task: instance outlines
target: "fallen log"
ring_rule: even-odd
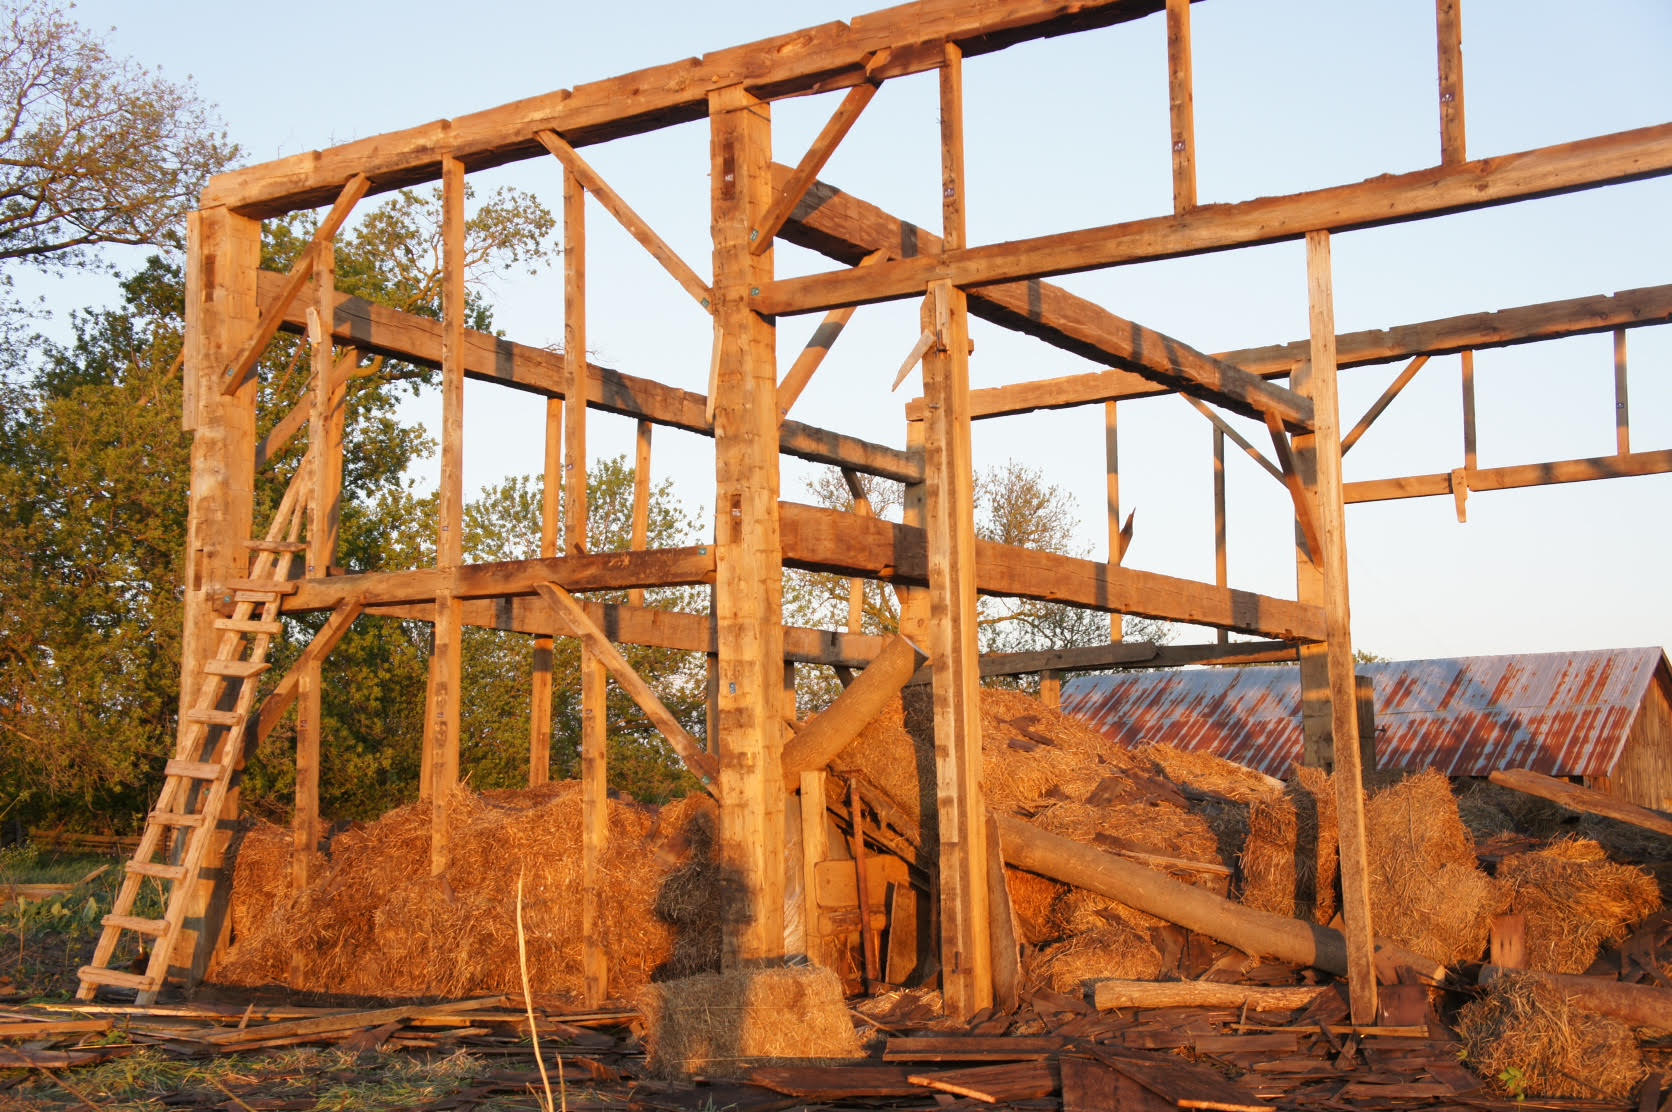
[[[1489,779],[1491,783],[1553,802],[1572,810],[1599,815],[1672,837],[1672,818],[1660,812],[1632,804],[1587,787],[1525,769],[1509,769],[1490,772]]]
[[[781,761],[787,787],[792,790],[799,786],[800,772],[822,769],[856,738],[859,734],[902,689],[927,656],[904,636],[895,636],[826,709],[800,728],[782,750]]]
[[[1322,993],[1330,990],[1328,986],[1297,986],[1293,987],[1244,985],[1199,981],[1153,982],[1112,979],[1094,982],[1093,1003],[1097,1009],[1194,1007],[1248,1009],[1252,1011],[1286,1011],[1308,1006]]]
[[[1269,957],[1345,976],[1347,971],[1346,943],[1341,933],[1330,928],[1251,909],[1100,850],[1039,829],[1016,817],[999,815],[997,819],[1008,864],[1114,899],[1142,911],[1226,943],[1251,955]],[[1444,965],[1378,939],[1375,958],[1379,980],[1394,984],[1399,966],[1407,967],[1422,978],[1438,984],[1448,975]]]
[[[1672,991],[1648,985],[1609,980],[1601,977],[1509,970],[1489,964],[1482,966],[1479,977],[1480,983],[1487,984],[1505,975],[1542,978],[1563,992],[1571,1003],[1582,1010],[1618,1019],[1633,1026],[1672,1031]]]

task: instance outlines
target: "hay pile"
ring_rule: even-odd
[[[1032,974],[1059,994],[1076,995],[1085,991],[1088,981],[1104,979],[1151,980],[1159,978],[1162,971],[1162,957],[1147,935],[1122,922],[1093,927],[1046,948],[1031,965]]]
[[[1478,868],[1473,840],[1461,820],[1448,778],[1432,769],[1417,773],[1377,793],[1366,806],[1366,847],[1372,919],[1378,935],[1448,966],[1477,959],[1485,948],[1492,917],[1501,911],[1504,902],[1495,883]]]
[[[233,887],[233,945],[212,976],[221,983],[244,986],[279,984],[301,991],[378,997],[463,996],[497,992],[522,992],[517,959],[515,896],[519,869],[525,874],[524,919],[531,984],[535,992],[573,996],[582,992],[580,787],[571,781],[520,792],[473,793],[461,788],[451,800],[453,833],[449,867],[438,877],[429,876],[430,808],[426,803],[402,807],[365,826],[338,835],[307,891],[290,894],[288,863],[270,848],[285,832],[257,827],[246,836]],[[653,833],[662,844],[701,843],[702,806],[688,803],[659,822],[654,809],[611,800],[608,805],[609,844],[603,864],[607,897],[601,934],[610,959],[611,987],[619,992],[641,984],[675,955],[675,928],[686,951],[712,944],[708,960],[717,959],[717,945],[684,937],[685,924],[658,917],[656,903],[681,854],[652,852]],[[701,964],[696,954],[682,951],[682,965]]]
[[[1507,974],[1492,983],[1484,997],[1461,1008],[1456,1023],[1468,1062],[1482,1077],[1513,1095],[1620,1099],[1628,1097],[1646,1074],[1643,1059],[1630,1028],[1616,1020],[1575,1009],[1561,990],[1535,974]]]
[[[784,1060],[827,1062],[865,1057],[847,1009],[840,980],[827,968],[811,966],[708,974],[645,986],[636,999],[644,1018],[648,1069],[655,1075],[672,1080],[692,1076],[735,1076],[749,1067]]]
[[[1603,945],[1624,940],[1632,927],[1661,907],[1660,891],[1654,879],[1643,870],[1610,862],[1602,845],[1587,839],[1566,839],[1535,852],[1508,856],[1499,864],[1498,879],[1505,892],[1511,911],[1525,916],[1528,968],[1554,973],[1583,973],[1592,965]]]
[[[1243,880],[1242,902],[1246,907],[1327,925],[1337,910],[1336,883],[1339,859],[1339,834],[1333,780],[1319,769],[1300,766],[1281,794],[1268,793],[1250,802],[1247,835],[1240,857]]]

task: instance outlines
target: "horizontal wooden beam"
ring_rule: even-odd
[[[432,602],[443,591],[458,599],[487,598],[534,594],[538,583],[550,581],[572,591],[611,590],[712,584],[715,576],[715,556],[710,547],[689,547],[472,564],[449,570],[430,568],[408,571],[381,572],[298,580],[295,591],[283,599],[282,612],[289,614],[335,608],[354,601],[368,607],[392,603]]]
[[[1543,463],[1459,470],[1470,492],[1530,487],[1613,478],[1672,473],[1672,449]],[[1453,495],[1452,473],[1431,474],[1344,483],[1344,502],[1353,503]]]
[[[214,177],[202,194],[202,207],[225,205],[247,216],[266,217],[325,203],[358,171],[369,175],[377,192],[438,179],[442,157],[458,158],[473,170],[545,154],[534,134],[550,128],[576,147],[706,117],[710,91],[740,84],[760,100],[808,94],[939,68],[944,58],[943,41],[955,40],[969,57],[1019,42],[1138,18],[1163,8],[1160,0],[954,0],[920,0],[843,21],[830,23],[433,123],[281,159]],[[879,65],[876,55],[890,51]]]
[[[1322,609],[1314,606],[1118,566],[979,540],[976,545],[976,584],[982,594],[1027,598],[1234,630],[1289,641],[1314,641],[1323,638]],[[780,504],[784,565],[846,576],[860,576],[916,585],[927,583],[927,556],[923,529],[843,512],[785,502]]]
[[[593,622],[614,642],[698,653],[715,653],[718,647],[710,617],[702,614],[591,602],[582,598],[580,602]],[[540,636],[574,636],[575,632],[538,599],[527,595],[469,600],[461,604],[463,625]],[[785,660],[796,662],[863,669],[882,649],[888,639],[881,636],[785,626]],[[365,609],[368,616],[429,622],[433,617],[433,605],[425,603],[379,604]]]
[[[1066,673],[1100,671],[1118,668],[1160,668],[1205,665],[1293,662],[1296,658],[1296,646],[1282,641],[1245,642],[1158,646],[1144,642],[1113,642],[1108,644],[1043,651],[986,654],[981,657],[981,674],[985,677],[1030,674],[1048,670]]]
[[[1261,421],[1270,412],[1298,431],[1311,426],[1312,403],[1292,392],[1249,375],[1225,360],[1205,354],[1176,339],[1123,318],[1092,302],[1046,282],[1031,281],[979,287],[969,291],[969,312],[991,322],[1036,337],[1062,349],[1113,366],[1122,379],[1154,384],[1166,393],[1178,389]],[[858,264],[880,249],[899,260],[938,254],[942,249],[942,239],[826,184],[816,183],[795,211],[781,237],[841,260]],[[792,172],[780,165],[774,171],[781,188]],[[921,401],[908,406],[908,419],[920,419]]]
[[[1297,239],[1312,231],[1339,232],[1458,212],[1672,173],[1672,124],[1662,124],[1568,143],[1296,194],[1200,207],[1183,213],[885,262],[860,270],[845,270],[777,280],[750,300],[755,311],[770,315],[800,313],[921,295],[931,281],[946,280],[966,288]]]
[[[333,318],[333,338],[369,354],[381,355],[424,366],[440,366],[442,323],[338,293]],[[713,435],[703,395],[589,363],[589,407],[706,435]],[[517,343],[479,331],[465,330],[463,358],[465,377],[500,384],[555,398],[564,397],[565,371],[562,354]],[[922,461],[911,453],[794,421],[782,422],[779,447],[786,454],[910,483],[922,480]],[[264,312],[277,303],[284,276],[265,271],[259,274],[258,297]],[[284,328],[299,332],[306,328],[304,310],[293,306],[285,313]],[[311,298],[301,297],[297,304],[311,304]]]
[[[1341,368],[1377,365],[1393,360],[1507,346],[1672,322],[1672,285],[1664,285],[1437,319],[1386,329],[1341,334],[1336,336]],[[1077,374],[970,391],[972,418],[986,418],[1173,393],[1155,382],[1118,370]],[[1309,339],[1282,344],[1220,353],[1218,357],[1260,377],[1286,377],[1309,352]],[[971,292],[972,310],[978,293]]]

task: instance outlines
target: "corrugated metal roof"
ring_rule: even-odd
[[[1358,672],[1371,677],[1375,690],[1378,765],[1388,768],[1435,768],[1454,776],[1483,776],[1497,768],[1522,767],[1557,776],[1600,776],[1611,774],[1657,667],[1666,667],[1664,650],[1645,648],[1404,661],[1359,665]],[[1063,686],[1062,707],[1124,745],[1163,742],[1186,750],[1207,751],[1275,776],[1284,776],[1302,753],[1297,666],[1199,667],[1078,677]]]

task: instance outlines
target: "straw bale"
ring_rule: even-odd
[[[1148,761],[1174,783],[1243,803],[1249,803],[1277,795],[1281,790],[1265,774],[1205,751],[1184,750],[1169,744],[1150,743],[1132,750],[1135,759]]]
[[[1465,1061],[1490,1083],[1513,1095],[1618,1099],[1627,1098],[1646,1074],[1642,1056],[1631,1029],[1618,1020],[1586,1013],[1573,1006],[1561,990],[1536,974],[1510,974],[1495,980],[1482,998],[1463,1006],[1455,1024],[1464,1045]]]
[[[1418,772],[1377,793],[1366,806],[1366,847],[1372,919],[1380,936],[1447,965],[1478,959],[1485,946],[1492,917],[1504,907],[1500,889],[1477,867],[1473,839],[1463,824],[1447,778],[1433,769]]]
[[[1587,839],[1566,839],[1535,852],[1508,856],[1499,865],[1498,878],[1507,893],[1510,910],[1525,916],[1528,967],[1550,973],[1584,973],[1596,959],[1602,945],[1624,941],[1632,927],[1661,907],[1660,891],[1654,879],[1643,870],[1609,861],[1602,845]]]
[[[718,836],[718,810],[712,798],[699,794],[669,804],[661,813],[659,850],[672,866],[654,896],[654,913],[659,920],[673,928],[672,952],[656,971],[653,979],[670,980],[719,969],[721,948],[721,902],[716,894],[722,873],[714,855]]]
[[[865,1056],[844,999],[841,981],[827,968],[810,966],[704,974],[645,986],[636,998],[644,1018],[648,1069],[653,1075],[674,1080],[691,1076],[737,1076],[753,1066],[786,1061],[831,1063]]]
[[[1153,980],[1160,976],[1162,957],[1146,934],[1124,923],[1113,923],[1075,935],[1044,950],[1030,960],[1030,973],[1058,993],[1072,994],[1085,992],[1088,982],[1102,979]]]
[[[238,833],[231,851],[233,875],[232,899],[229,906],[230,944],[224,952],[218,952],[211,964],[210,976],[215,979],[221,968],[235,957],[241,944],[266,932],[275,917],[284,914],[291,901],[292,832],[263,819],[255,819]],[[257,958],[267,966],[262,970],[265,980],[276,981],[283,979],[288,963],[286,954],[264,953]],[[274,964],[277,959],[285,959],[283,965]]]
[[[518,871],[525,875],[524,918],[531,984],[535,992],[575,996],[581,992],[580,789],[576,783],[558,783],[526,792],[477,795],[461,787],[451,799],[452,838],[448,868],[438,877],[429,876],[430,806],[422,803],[400,807],[375,822],[338,834],[315,881],[233,951],[217,976],[224,984],[253,985],[277,982],[298,990],[382,997],[449,996],[522,991],[517,963],[515,897]],[[618,992],[642,983],[673,954],[673,928],[651,912],[669,865],[646,847],[654,822],[653,809],[612,800],[607,805],[609,840],[603,863],[605,901],[601,934],[610,957],[611,984]],[[234,909],[249,893],[235,882]]]
[[[1068,886],[1027,871],[1006,867],[1005,875],[1012,908],[1021,934],[1021,941],[1031,945],[1037,945],[1058,938],[1058,924],[1053,911],[1057,901],[1069,891]]]
[[[1339,838],[1333,780],[1319,769],[1301,766],[1280,795],[1269,795],[1251,802],[1248,815],[1249,831],[1240,860],[1243,877],[1243,905],[1287,917],[1306,918],[1325,925],[1335,916]]]

